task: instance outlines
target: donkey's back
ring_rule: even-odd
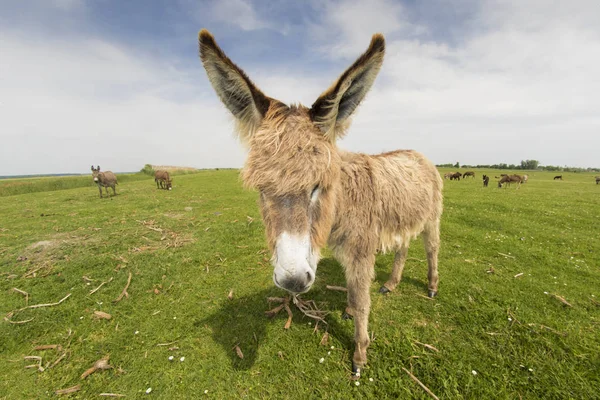
[[[376,230],[380,251],[396,250],[404,243],[405,245],[431,225],[438,226],[441,217],[443,200],[442,195],[443,181],[436,167],[421,153],[411,150],[399,150],[377,155],[369,155],[348,153],[343,157],[345,162],[343,169],[345,191],[349,196],[345,209],[357,208],[370,214],[370,224]]]

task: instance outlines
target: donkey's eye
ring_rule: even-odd
[[[311,201],[315,201],[319,193],[319,185],[316,185],[313,189],[310,196],[311,200]]]

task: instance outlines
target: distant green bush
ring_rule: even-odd
[[[154,176],[155,172],[151,164],[145,164],[145,165],[140,171],[142,173],[147,175]]]

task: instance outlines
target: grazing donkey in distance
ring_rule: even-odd
[[[498,187],[501,188],[503,183],[506,183],[506,186],[510,186],[511,183],[516,182],[517,184],[517,189],[519,189],[523,179],[520,175],[514,174],[512,175],[507,175],[502,177],[498,182]]]
[[[596,176],[595,178],[596,184],[600,184],[600,176]]]
[[[108,187],[112,187],[114,195],[116,195],[116,190],[114,186],[118,184],[116,175],[110,171],[100,172],[100,165],[95,170],[92,164],[91,168],[94,182],[98,185],[100,196],[102,199],[102,188],[103,186],[106,190],[107,197],[110,197],[108,190]]]
[[[475,176],[475,173],[472,171],[468,171],[463,174],[463,179],[467,177],[467,176],[471,176],[474,180]]]
[[[489,176],[485,175],[483,175],[483,185],[484,187],[488,187],[489,179],[490,179]]]
[[[158,189],[160,183],[160,188],[162,188],[166,190],[172,190],[172,181],[168,172],[169,171],[161,170],[157,170],[159,171],[155,171],[155,181]]]
[[[369,47],[309,108],[302,105],[287,105],[262,93],[242,70],[227,57],[207,30],[199,31],[199,54],[210,83],[225,106],[234,115],[239,138],[248,148],[248,155],[241,174],[245,187],[258,189],[261,214],[265,225],[267,242],[272,253],[273,279],[275,285],[295,295],[307,292],[314,283],[321,248],[328,244],[337,260],[343,265],[348,292],[346,313],[355,318],[355,349],[353,357],[353,372],[357,374],[367,361],[367,351],[370,341],[367,329],[371,303],[370,288],[375,275],[374,267],[377,251],[392,251],[396,254],[391,275],[379,292],[386,293],[394,289],[400,281],[410,240],[422,233],[428,260],[428,295],[433,298],[438,290],[438,253],[440,245],[440,221],[443,205],[443,181],[435,166],[423,155],[413,150],[401,150],[372,155],[342,151],[336,145],[336,140],[344,136],[350,125],[349,118],[370,89],[382,65],[385,48],[384,36],[380,34],[373,35]]]
[[[563,180],[563,179],[562,175],[557,175],[559,176],[556,176],[552,179],[557,180]]]

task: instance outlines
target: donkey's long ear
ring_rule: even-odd
[[[255,86],[244,72],[227,57],[217,44],[214,38],[206,29],[202,29],[199,34],[199,47],[200,57],[209,79],[217,94],[236,119],[237,130],[242,141],[246,142],[254,133],[268,110],[271,99],[266,96]]]
[[[337,138],[342,137],[349,126],[349,118],[364,98],[371,87],[382,65],[385,49],[385,41],[382,34],[374,34],[367,50],[323,93],[313,104],[310,111],[311,119],[321,130],[327,138],[333,141]]]

